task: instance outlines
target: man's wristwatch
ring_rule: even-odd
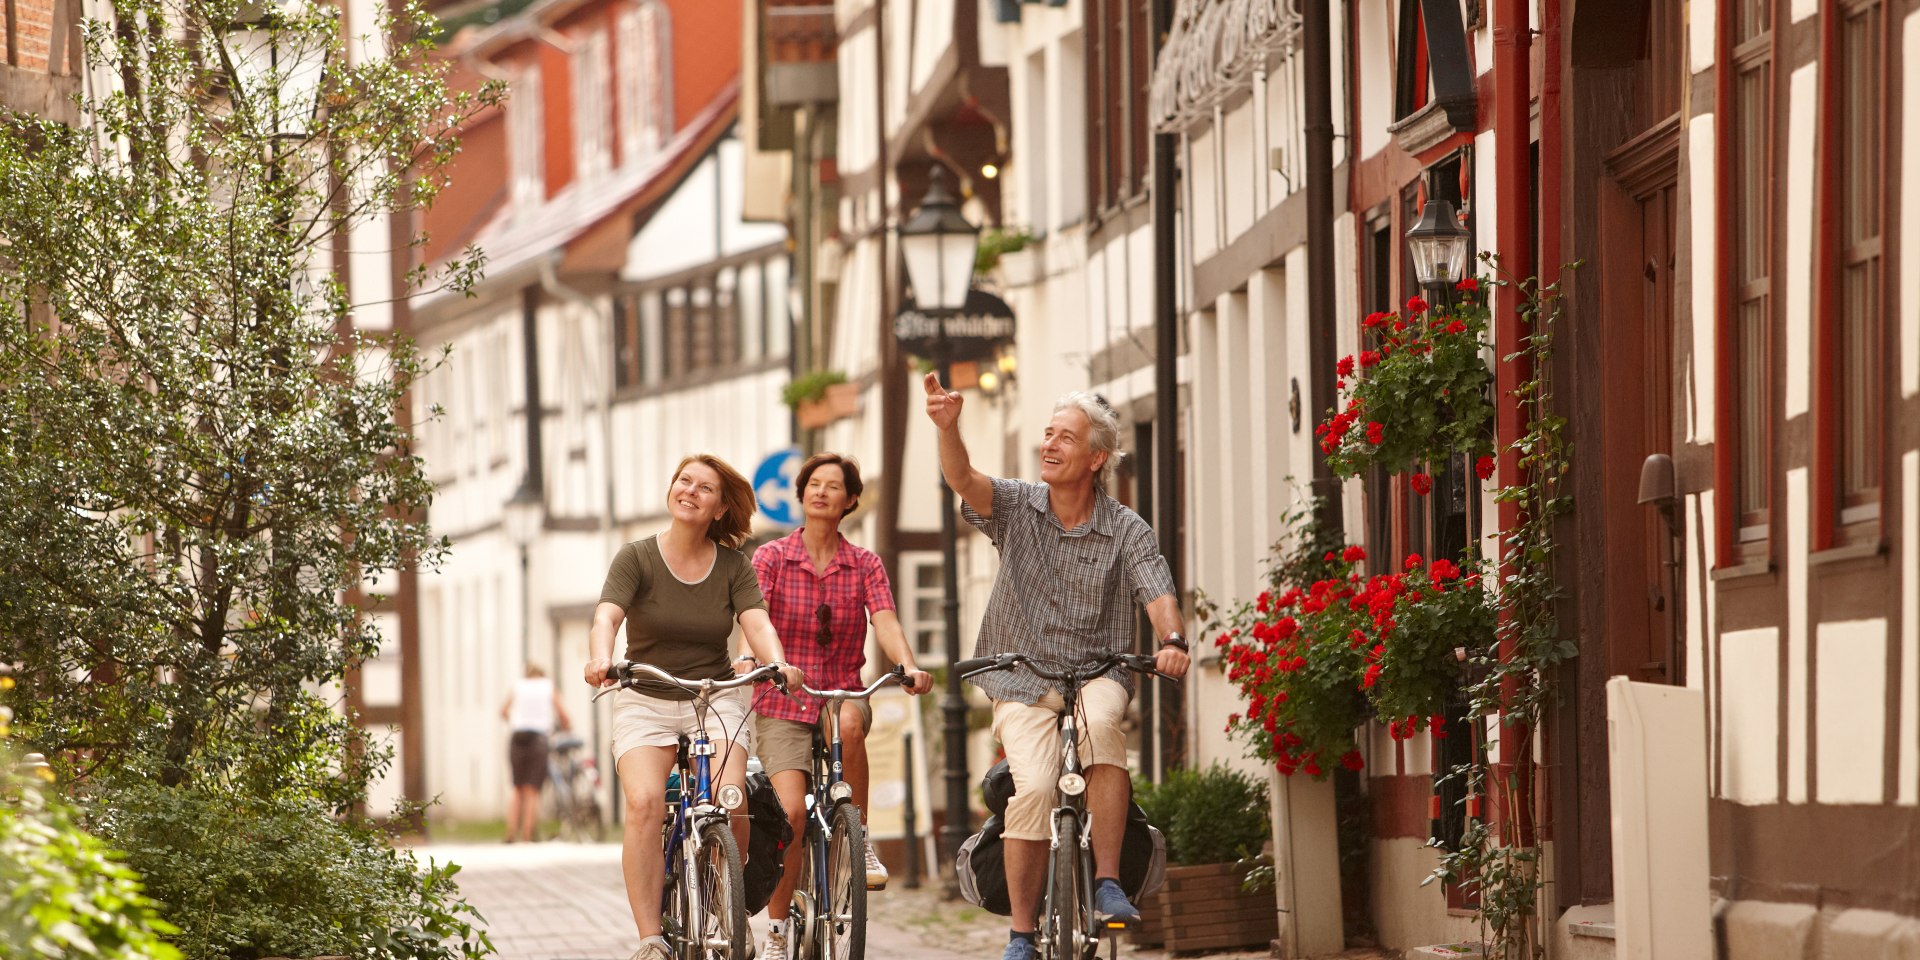
[[[1187,640],[1183,635],[1176,631],[1168,634],[1161,642],[1160,646],[1164,648],[1169,646],[1174,647],[1185,653],[1190,653],[1190,648]]]

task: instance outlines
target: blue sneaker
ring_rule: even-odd
[[[1036,949],[1035,944],[1031,940],[1020,938],[1010,938],[1004,951],[1002,960],[1034,960]]]
[[[1122,923],[1131,924],[1139,922],[1140,914],[1136,907],[1130,903],[1118,883],[1110,879],[1100,882],[1094,894],[1095,917],[1102,923]]]

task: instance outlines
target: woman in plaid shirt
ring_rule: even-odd
[[[777,634],[790,639],[785,655],[816,689],[858,689],[865,660],[866,627],[870,617],[882,652],[907,670],[909,692],[920,695],[931,689],[931,676],[917,668],[900,623],[884,567],[875,553],[851,544],[839,531],[842,520],[856,508],[863,487],[857,462],[835,453],[819,453],[804,462],[796,479],[805,525],[788,537],[761,546],[752,561]],[[821,726],[822,703],[806,694],[768,693],[756,720],[755,748],[780,797],[797,838],[803,830],[813,732]],[[843,771],[864,822],[868,793],[868,763],[864,740],[872,713],[865,700],[849,700],[842,705]],[[785,872],[769,903],[769,939],[761,960],[786,960],[785,925],[801,857],[787,857]],[[889,876],[869,843],[866,848],[868,886],[883,887]]]

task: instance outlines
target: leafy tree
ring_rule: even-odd
[[[429,365],[401,335],[352,331],[354,307],[337,253],[358,226],[409,220],[443,186],[458,123],[500,97],[495,87],[455,94],[426,41],[431,22],[414,4],[383,18],[371,36],[347,38],[331,6],[259,8],[237,0],[111,0],[109,18],[86,24],[87,87],[75,125],[0,108],[0,422],[0,607],[0,660],[18,663],[20,733],[66,773],[124,772],[172,787],[200,785],[252,796],[309,795],[337,808],[358,801],[382,758],[333,702],[344,671],[379,648],[356,586],[405,564],[433,565],[445,548],[417,518],[432,496],[402,417],[406,389]],[[471,249],[438,272],[407,272],[406,285],[468,287],[481,263]],[[237,23],[257,22],[280,51],[223,42]],[[304,70],[299,50],[325,56],[314,93],[297,93]]]

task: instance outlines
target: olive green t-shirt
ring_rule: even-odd
[[[731,677],[729,638],[739,615],[746,610],[766,608],[751,562],[737,550],[717,546],[713,566],[702,580],[692,583],[680,580],[664,562],[655,536],[626,544],[611,564],[599,600],[618,605],[626,611],[627,660],[650,664],[684,679],[726,679]],[[657,681],[636,683],[636,689],[650,696],[673,700],[691,700],[693,694]]]

